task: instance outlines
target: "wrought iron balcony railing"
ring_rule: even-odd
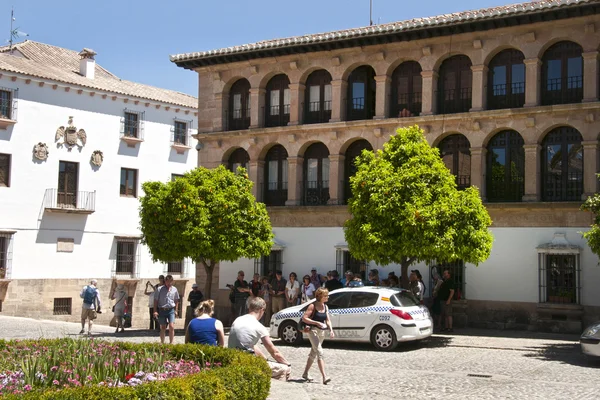
[[[58,189],[52,189],[46,189],[44,200],[44,209],[49,212],[62,212],[69,213],[90,214],[95,211],[95,202],[96,192],[76,191],[71,192]]]

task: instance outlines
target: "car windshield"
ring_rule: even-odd
[[[390,297],[390,302],[391,300],[392,305],[400,307],[411,307],[420,305],[420,303],[414,296],[411,292],[406,291],[402,291],[395,294]]]

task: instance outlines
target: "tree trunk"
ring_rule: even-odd
[[[206,279],[204,293],[204,298],[207,299],[211,299],[212,297],[212,276],[215,264],[212,260],[210,264],[209,264],[205,261],[207,260],[202,260],[201,264],[202,263],[205,269],[206,275]]]
[[[404,258],[401,263],[401,287],[405,289],[409,289],[408,269],[410,265],[414,262],[414,258]]]

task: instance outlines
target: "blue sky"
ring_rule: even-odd
[[[29,35],[28,39],[80,51],[84,47],[92,48],[98,53],[97,62],[120,78],[197,95],[197,74],[176,67],[167,57],[171,54],[207,50],[269,39],[364,26],[369,24],[369,0],[302,0],[298,1],[280,0],[174,0],[168,1],[146,0],[107,0],[95,1],[53,0],[7,0],[0,2],[0,40],[9,39],[11,5],[15,7],[16,26]],[[384,23],[414,18],[515,3],[509,0],[373,0],[373,23]]]

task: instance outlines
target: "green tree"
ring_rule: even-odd
[[[264,204],[256,202],[251,190],[253,184],[242,167],[238,169],[236,174],[221,166],[215,169],[198,168],[187,173],[182,177],[167,183],[151,181],[142,185],[145,195],[141,197],[139,210],[143,243],[148,246],[154,261],[170,262],[190,257],[194,262],[203,264],[207,277],[204,296],[211,297],[212,275],[215,265],[220,261],[234,261],[240,258],[254,258],[269,254],[272,245],[273,235],[269,217]]]
[[[585,211],[589,211],[595,214],[594,221],[589,231],[583,233],[583,237],[586,239],[589,246],[593,253],[600,256],[600,218],[599,214],[600,208],[600,194],[597,193],[587,198],[583,205],[582,204],[581,209]],[[600,177],[600,174],[597,175]]]
[[[396,263],[401,265],[402,283],[406,288],[408,280],[408,268],[414,261],[451,261],[459,259],[476,265],[489,257],[494,238],[488,228],[491,224],[491,219],[481,201],[477,189],[473,187],[458,191],[455,179],[441,159],[438,150],[430,147],[418,125],[407,128],[402,128],[377,152],[364,151],[356,160],[358,171],[350,180],[352,198],[348,201],[352,218],[345,222],[345,237],[353,257],[374,261],[380,265]]]

